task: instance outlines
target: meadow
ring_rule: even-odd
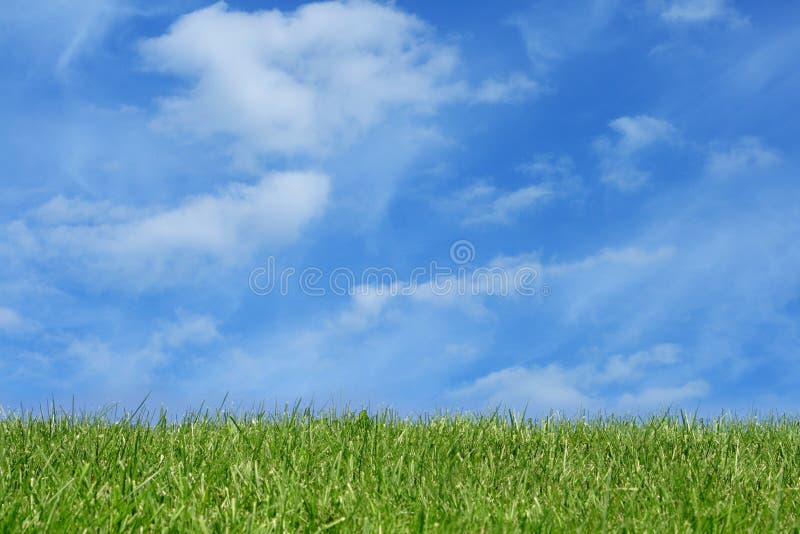
[[[366,411],[318,412],[296,406],[283,410],[228,413],[222,410],[202,410],[174,419],[163,412],[76,414],[64,412],[6,414],[0,421],[0,532],[157,531],[375,532],[680,531],[796,531],[800,525],[800,419],[786,417],[701,419],[679,412],[648,417],[530,418],[505,411],[485,415],[445,414],[404,418],[387,410],[369,415]]]

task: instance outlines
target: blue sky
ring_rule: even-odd
[[[145,396],[176,411],[229,397],[242,405],[294,401],[381,406],[407,411],[527,406],[528,412],[645,412],[671,406],[709,411],[795,410],[800,389],[800,115],[800,3],[711,0],[444,2],[164,2],[160,6],[116,0],[11,2],[0,8],[0,159],[0,405],[10,408],[51,401],[94,407],[114,402],[133,407]],[[296,277],[285,290],[260,295],[251,282],[273,262],[276,272],[318,270],[323,296],[311,295]],[[335,270],[355,276],[346,295],[330,290]],[[509,287],[475,282],[479,272],[501,273]],[[364,281],[365,271],[391,268],[396,278]],[[450,273],[431,274],[431,261]]]

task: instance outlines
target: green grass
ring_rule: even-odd
[[[165,417],[124,417],[111,424],[106,416],[5,416],[0,422],[0,532],[51,531],[324,531],[414,532],[613,531],[796,531],[800,522],[800,419],[694,421],[679,414],[645,419],[520,419],[506,414],[480,417],[447,416],[407,419],[385,412],[369,417],[366,412],[315,415],[309,410],[290,410],[284,413],[229,416],[223,412],[187,415],[179,422]]]

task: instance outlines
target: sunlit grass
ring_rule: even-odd
[[[387,411],[368,416],[366,412],[316,413],[312,409],[230,414],[220,410],[202,410],[172,421],[166,414],[137,413],[115,418],[107,414],[79,415],[64,413],[6,415],[0,423],[0,531],[162,530],[235,531],[454,531],[461,532],[546,530],[600,532],[604,530],[667,531],[792,531],[800,526],[800,420],[792,418],[695,420],[680,413],[646,418],[547,418],[534,420],[503,413],[482,416],[450,415],[404,418]]]

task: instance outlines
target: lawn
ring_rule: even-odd
[[[235,531],[502,532],[525,531],[792,531],[800,527],[800,420],[793,418],[699,420],[681,413],[642,418],[527,418],[499,412],[485,416],[445,415],[405,418],[386,411],[369,416],[366,412],[323,413],[291,408],[285,411],[230,414],[220,410],[203,410],[174,419],[165,414],[96,415],[46,414],[5,415],[0,422],[0,531]]]

